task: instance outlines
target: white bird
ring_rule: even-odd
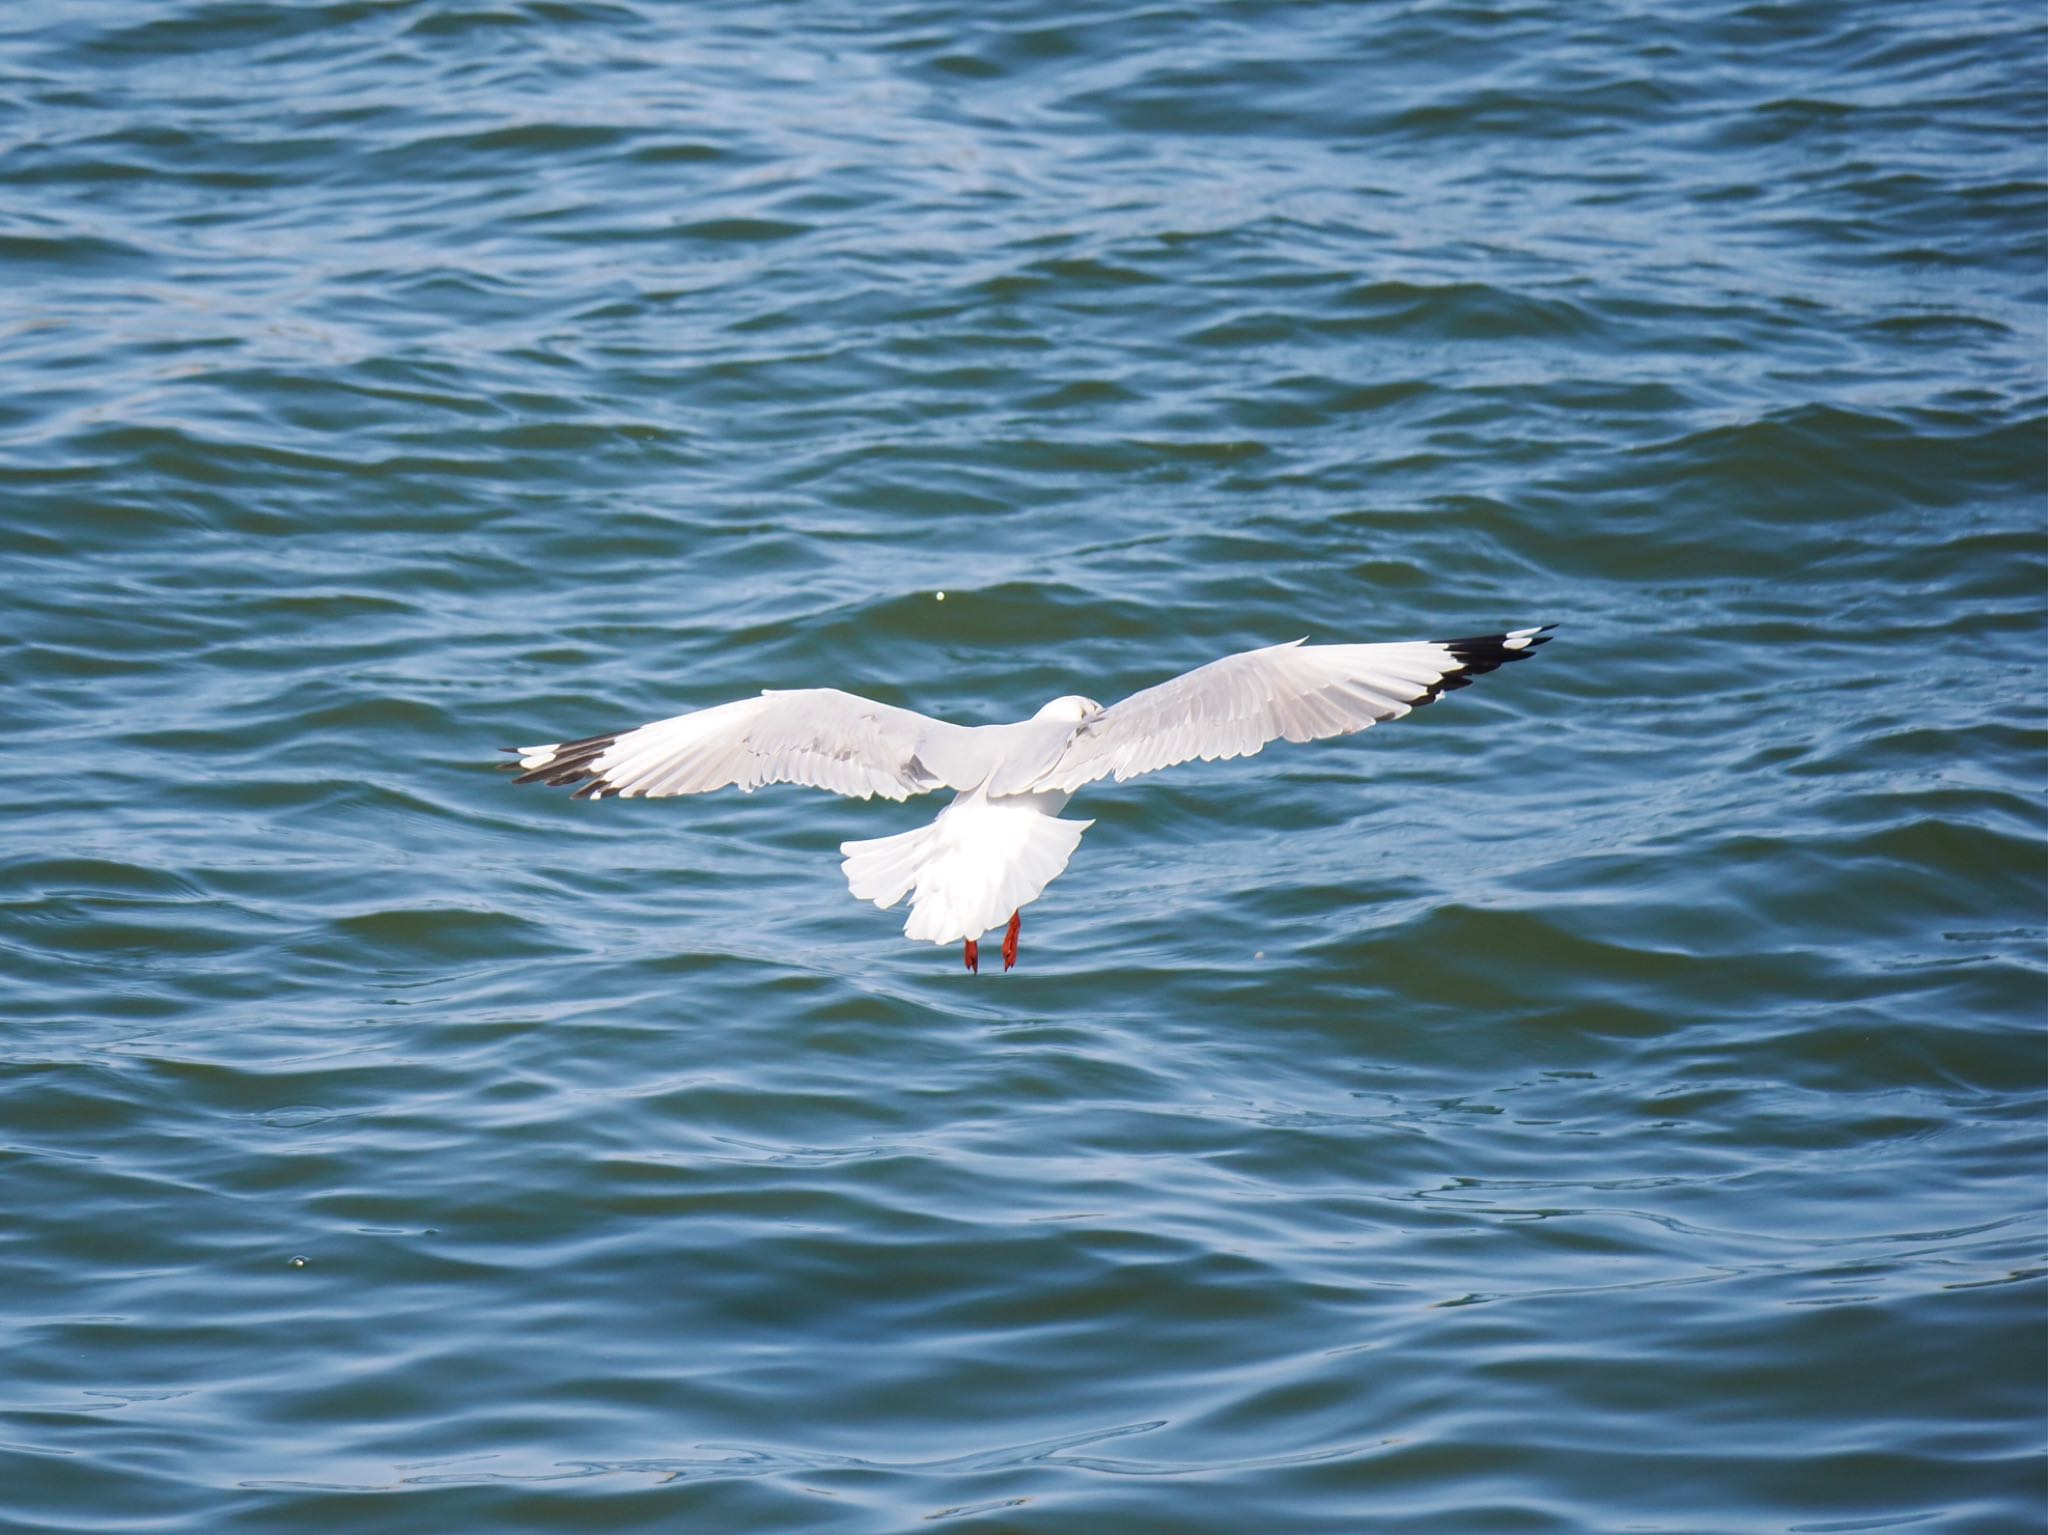
[[[1105,707],[1078,694],[1055,698],[1023,722],[970,728],[833,689],[778,690],[614,733],[516,749],[519,784],[578,785],[575,799],[659,797],[789,781],[864,799],[876,795],[895,800],[942,788],[956,791],[953,800],[926,826],[892,836],[840,844],[852,895],[887,909],[911,897],[905,937],[941,944],[963,942],[966,969],[978,972],[979,938],[1008,918],[1003,950],[1006,971],[1015,964],[1022,912],[1064,868],[1091,822],[1060,817],[1074,791],[1108,775],[1120,781],[1191,759],[1216,760],[1250,755],[1278,737],[1297,742],[1349,734],[1413,711],[1546,643],[1551,624],[1499,634],[1446,641],[1314,646],[1297,641],[1225,657]]]

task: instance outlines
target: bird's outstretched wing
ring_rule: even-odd
[[[632,730],[570,742],[514,748],[522,773],[515,783],[578,784],[575,798],[648,797],[701,793],[735,785],[749,791],[767,783],[789,782],[865,799],[877,794],[895,801],[939,787],[971,787],[972,731],[832,688],[776,691],[641,726]]]
[[[1499,634],[1437,642],[1312,646],[1299,641],[1228,656],[1135,694],[1082,722],[1063,752],[1032,787],[1067,792],[1109,775],[1120,781],[1191,759],[1216,760],[1253,754],[1274,739],[1305,741],[1356,732],[1381,720],[1399,717],[1546,643],[1550,625]]]

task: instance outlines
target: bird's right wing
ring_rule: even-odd
[[[897,801],[938,787],[971,788],[973,731],[832,688],[776,691],[644,725],[632,730],[570,742],[512,748],[523,771],[515,783],[579,784],[575,798],[648,797],[701,793],[735,785],[748,791],[767,783],[789,782],[865,799],[877,795]]]
[[[1310,646],[1298,641],[1229,656],[1132,695],[1080,724],[1057,760],[1034,781],[1033,788],[1070,792],[1107,775],[1119,781],[1191,759],[1217,760],[1254,754],[1272,740],[1306,741],[1356,732],[1384,719],[1397,718],[1482,674],[1525,656],[1547,640],[1548,626],[1443,642]]]

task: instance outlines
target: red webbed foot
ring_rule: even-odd
[[[964,958],[965,968],[970,972],[978,974],[978,941],[974,939],[966,939],[964,947]]]
[[[1013,968],[1017,960],[1019,937],[1021,929],[1021,911],[1013,913],[1008,925],[1002,948],[1005,972]]]

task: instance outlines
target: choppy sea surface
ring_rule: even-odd
[[[1670,1532],[2023,1531],[2048,1518],[2048,822],[2048,17],[2030,4],[599,3],[595,0],[14,0],[0,39],[0,1528],[7,1531]],[[836,844],[912,827],[935,810],[777,789],[683,801],[578,804],[492,772],[497,747],[606,731],[772,687],[835,684],[972,723],[1017,718],[1072,690],[1107,700],[1228,651],[1279,641],[1432,638],[1549,621],[1555,644],[1408,721],[1081,795],[1096,827],[1025,924],[1020,968],[972,975],[845,891]]]

